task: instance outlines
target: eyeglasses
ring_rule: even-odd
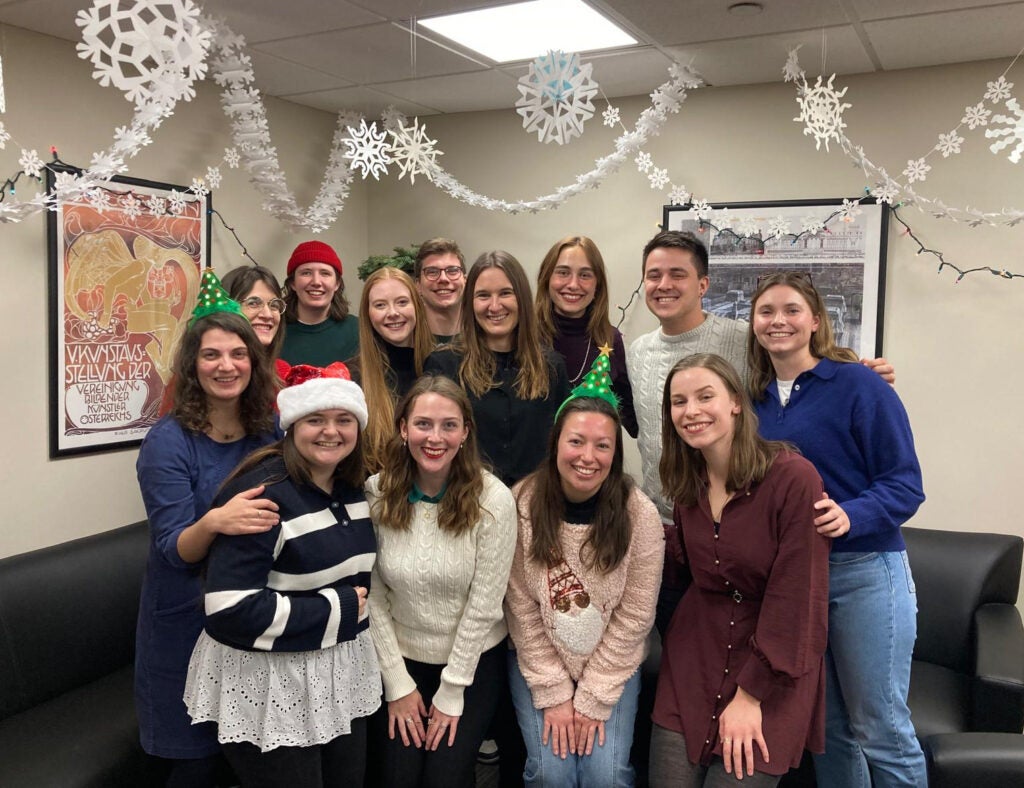
[[[756,280],[758,286],[765,284],[775,284],[783,281],[787,279],[800,279],[804,280],[813,287],[814,285],[812,275],[806,271],[771,271],[759,275]]]
[[[444,268],[434,267],[421,268],[421,276],[431,281],[435,281],[439,279],[443,271],[447,278],[453,280],[461,278],[464,274],[463,269],[459,266],[449,266]]]
[[[241,301],[241,306],[247,310],[254,312],[260,312],[266,304],[273,312],[284,313],[286,308],[286,304],[283,300],[276,298],[266,301],[259,297],[255,296],[251,296]]]

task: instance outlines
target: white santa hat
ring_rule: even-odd
[[[280,427],[286,430],[298,420],[312,413],[334,409],[343,409],[354,415],[361,429],[366,429],[368,413],[363,391],[351,378],[348,368],[342,362],[336,362],[324,368],[301,364],[290,367],[282,376],[287,386],[278,393],[277,403],[280,414]]]

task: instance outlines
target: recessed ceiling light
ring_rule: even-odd
[[[528,2],[418,20],[417,24],[433,31],[497,62],[527,60],[544,55],[550,50],[559,50],[569,53],[635,45],[637,40],[580,0],[533,0]]]
[[[738,16],[752,16],[757,15],[763,12],[764,6],[758,2],[738,2],[728,6],[727,11],[731,14]]]

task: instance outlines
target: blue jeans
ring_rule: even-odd
[[[916,593],[905,550],[900,552],[833,552],[830,559],[829,632],[826,656],[826,753],[814,757],[818,785],[833,788],[887,788],[891,786],[927,787],[926,763],[911,720],[907,702],[912,654],[916,635]]]
[[[527,751],[527,757],[523,780],[527,787],[554,788],[631,788],[634,784],[634,771],[629,761],[640,686],[639,670],[626,682],[621,696],[605,725],[605,745],[600,747],[595,738],[592,754],[580,756],[569,754],[564,760],[552,753],[550,742],[546,747],[542,742],[544,711],[534,708],[531,692],[520,671],[516,651],[510,651],[508,657],[509,681],[513,701]]]

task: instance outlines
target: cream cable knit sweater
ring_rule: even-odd
[[[436,504],[417,502],[409,531],[386,528],[374,519],[374,528],[378,541],[377,561],[373,570],[369,597],[370,631],[378,654],[386,701],[398,700],[417,688],[405,667],[403,657],[424,663],[445,665],[433,704],[446,715],[462,716],[464,688],[472,683],[480,654],[502,641],[507,632],[501,609],[515,544],[516,508],[511,492],[495,477],[485,471],[481,518],[473,528],[457,537],[438,529]],[[379,493],[379,474],[367,480],[365,491],[372,512]]]
[[[588,536],[590,526],[562,523],[561,542],[564,558],[591,600],[586,609],[572,603],[566,613],[552,607],[547,567],[526,558],[532,538],[532,528],[527,516],[530,494],[518,485],[513,489],[519,498],[519,531],[505,605],[509,631],[516,645],[519,665],[532,694],[534,708],[546,709],[572,698],[576,710],[593,719],[608,720],[624,686],[643,660],[647,634],[652,628],[665,551],[663,529],[655,505],[636,487],[627,503],[632,529],[631,545],[623,561],[608,575],[586,568],[580,557],[580,548]]]

